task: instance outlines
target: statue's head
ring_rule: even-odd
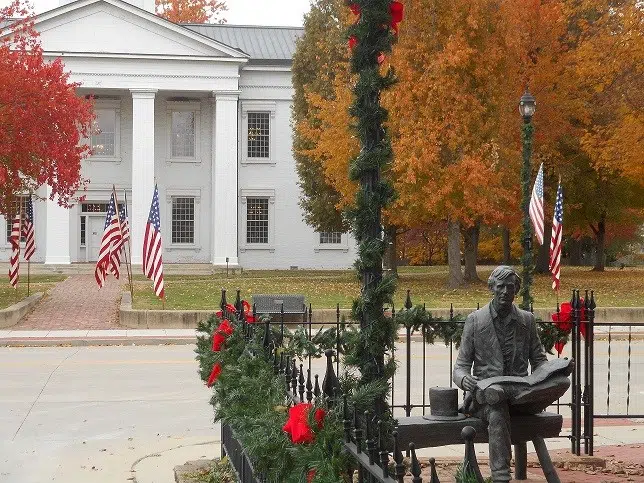
[[[488,279],[488,286],[493,294],[493,302],[497,310],[503,312],[507,312],[511,307],[515,296],[519,291],[521,284],[521,279],[514,269],[508,266],[501,266],[495,267]]]

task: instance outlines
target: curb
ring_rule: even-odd
[[[0,310],[0,329],[6,329],[14,326],[37,305],[39,301],[43,298],[44,294],[39,291],[4,309]]]
[[[185,337],[169,336],[138,336],[136,337],[107,337],[85,338],[63,337],[14,337],[0,338],[0,347],[55,347],[62,346],[75,347],[98,346],[135,346],[158,345],[191,345],[196,343],[196,337],[190,336]]]

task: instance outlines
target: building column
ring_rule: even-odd
[[[131,263],[135,265],[142,265],[143,240],[153,194],[155,181],[154,168],[154,133],[155,111],[154,106],[156,89],[131,89],[133,105],[132,152],[132,199],[131,230],[132,240]]]
[[[238,266],[238,260],[238,114],[239,91],[214,92],[215,100],[213,126],[213,137],[214,143],[212,165],[212,185],[213,193],[211,197],[212,254],[211,259],[213,265],[226,266],[226,257],[230,266]]]
[[[49,199],[53,189],[47,185],[46,190],[47,197],[46,204],[46,231],[45,264],[59,265],[71,263],[70,250],[70,209],[59,206],[57,197],[53,200]]]

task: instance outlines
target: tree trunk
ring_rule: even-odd
[[[546,224],[544,227],[544,244],[538,247],[536,260],[535,267],[535,273],[549,273],[550,244],[552,233],[552,225]]]
[[[480,222],[476,222],[472,227],[468,227],[464,232],[464,256],[465,260],[464,281],[468,282],[480,282],[476,269],[477,263],[478,243],[480,231]]]
[[[459,222],[451,219],[448,222],[448,265],[449,269],[448,284],[448,288],[456,288],[463,285],[463,275],[461,269],[461,262],[460,243],[461,239],[460,226]]]
[[[596,250],[595,263],[592,271],[605,271],[605,235],[606,229],[605,224],[606,216],[605,212],[602,214],[599,222],[597,228],[591,225],[591,229],[592,229],[595,235],[596,243]]]
[[[511,261],[511,254],[510,233],[510,229],[505,225],[502,229],[503,258],[502,263],[505,265],[510,265]]]
[[[397,275],[397,263],[398,259],[397,254],[397,246],[396,242],[397,234],[397,227],[392,225],[385,226],[385,241],[386,243],[383,261],[384,269],[391,271],[395,275]]]

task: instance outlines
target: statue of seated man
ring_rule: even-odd
[[[510,414],[535,414],[541,412],[565,393],[570,384],[568,377],[572,371],[573,361],[566,359],[548,360],[539,338],[533,314],[518,308],[512,303],[520,287],[521,279],[511,267],[499,266],[493,270],[488,280],[488,286],[493,294],[493,301],[467,316],[458,356],[453,372],[453,382],[466,392],[462,412],[480,418],[488,424],[490,468],[493,482],[505,482],[511,480],[510,469],[511,451]],[[528,362],[532,371],[528,376]]]

